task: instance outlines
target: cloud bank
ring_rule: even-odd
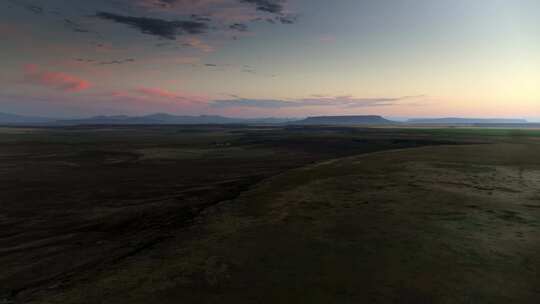
[[[249,26],[245,23],[266,20],[273,23],[291,24],[296,21],[296,16],[286,13],[286,0],[156,0],[142,0],[134,3],[139,15],[121,14],[105,10],[101,10],[95,14],[95,17],[105,20],[127,25],[145,34],[153,35],[163,39],[175,40],[177,36],[186,34],[195,35],[207,33],[211,31],[221,31],[248,32]],[[128,8],[133,8],[133,1],[118,1]]]

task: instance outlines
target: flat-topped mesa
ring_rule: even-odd
[[[354,115],[352,116],[321,116],[309,117],[303,120],[298,121],[294,123],[301,124],[307,124],[330,125],[353,125],[358,124],[367,125],[365,124],[374,125],[381,125],[392,124],[396,122],[386,119],[381,116],[375,115]]]

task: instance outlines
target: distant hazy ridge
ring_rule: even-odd
[[[55,126],[84,125],[158,125],[163,124],[191,125],[222,124],[287,124],[310,125],[390,125],[388,124],[459,125],[522,125],[529,124],[525,119],[502,119],[494,118],[490,119],[470,118],[436,118],[410,119],[405,122],[398,122],[390,120],[377,115],[330,116],[316,116],[303,119],[285,118],[234,118],[215,115],[187,116],[166,114],[162,113],[140,116],[114,115],[108,116],[96,116],[87,118],[73,119],[60,119],[19,115],[4,113],[0,113],[0,124],[7,125],[32,125]]]

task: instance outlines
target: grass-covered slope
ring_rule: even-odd
[[[99,279],[83,283],[59,296],[47,299],[52,303],[100,303],[104,298],[110,303],[150,303],[157,298],[162,303],[537,303],[540,298],[540,171],[540,147],[532,141],[528,144],[505,144],[428,147],[382,152],[336,160],[293,170],[265,181],[235,199],[213,207],[198,219],[198,223],[154,255],[137,256],[115,270],[104,273]]]

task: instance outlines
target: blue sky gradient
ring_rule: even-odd
[[[414,0],[342,1],[304,0],[114,0],[83,1],[51,0],[7,0],[0,3],[0,43],[2,72],[0,76],[0,112],[62,117],[108,114],[141,114],[159,112],[194,115],[199,114],[217,114],[242,117],[265,116],[297,117],[326,114],[376,114],[405,117],[448,116],[491,117],[540,117],[540,2],[532,0]]]

